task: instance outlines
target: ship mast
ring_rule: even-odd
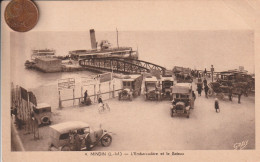
[[[118,37],[118,31],[116,27],[117,39],[117,46],[119,49]]]

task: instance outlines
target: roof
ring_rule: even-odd
[[[71,131],[69,130],[73,130],[83,128],[89,127],[89,124],[86,123],[81,121],[67,121],[69,122],[65,122],[57,124],[50,126],[50,127],[60,133],[65,133]]]
[[[43,61],[60,61],[61,63],[61,59],[50,57],[37,57],[36,59]]]
[[[125,76],[126,77],[121,80],[125,81],[133,81],[137,78],[141,76],[142,75],[138,75],[134,74],[136,75],[129,75]]]
[[[177,83],[174,85],[184,87],[191,88],[191,83]]]
[[[145,78],[145,81],[148,81],[157,82],[157,78],[153,76],[151,77]]]
[[[47,107],[51,107],[49,104],[45,103],[38,103],[36,109],[46,108]]]
[[[166,81],[167,80],[174,81],[173,77],[172,76],[170,77],[161,77],[161,81]]]
[[[178,83],[172,86],[172,92],[175,93],[190,93],[191,87],[191,83]]]

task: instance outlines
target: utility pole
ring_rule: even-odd
[[[118,31],[116,27],[117,37],[117,46],[119,49],[118,37]]]

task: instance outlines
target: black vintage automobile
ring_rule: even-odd
[[[161,85],[161,93],[162,99],[167,99],[172,100],[173,98],[172,87],[171,89],[172,85],[173,87],[174,81],[172,76],[164,76],[163,77],[162,76],[160,81]]]
[[[173,117],[176,115],[185,115],[188,119],[190,116],[190,109],[193,108],[194,108],[194,99],[192,96],[192,87],[190,83],[178,83],[173,86],[172,87],[173,93],[173,97],[172,106],[170,110],[171,117]]]
[[[161,93],[160,89],[158,85],[158,81],[156,77],[149,77],[145,78],[145,87],[144,92],[145,96],[145,100],[161,100]]]

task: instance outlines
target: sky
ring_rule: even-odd
[[[116,27],[123,31],[130,31],[151,30],[155,31],[162,30],[231,30],[252,29],[253,27],[252,22],[254,22],[254,12],[250,4],[245,0],[238,0],[234,1],[226,0],[214,0],[210,1],[204,0],[195,1],[187,0],[182,1],[178,0],[173,1],[75,1],[71,2],[65,1],[61,2],[41,1],[35,1],[40,10],[40,17],[39,22],[33,30],[38,31],[58,30],[61,31],[83,31],[92,28],[101,31],[113,31]]]

